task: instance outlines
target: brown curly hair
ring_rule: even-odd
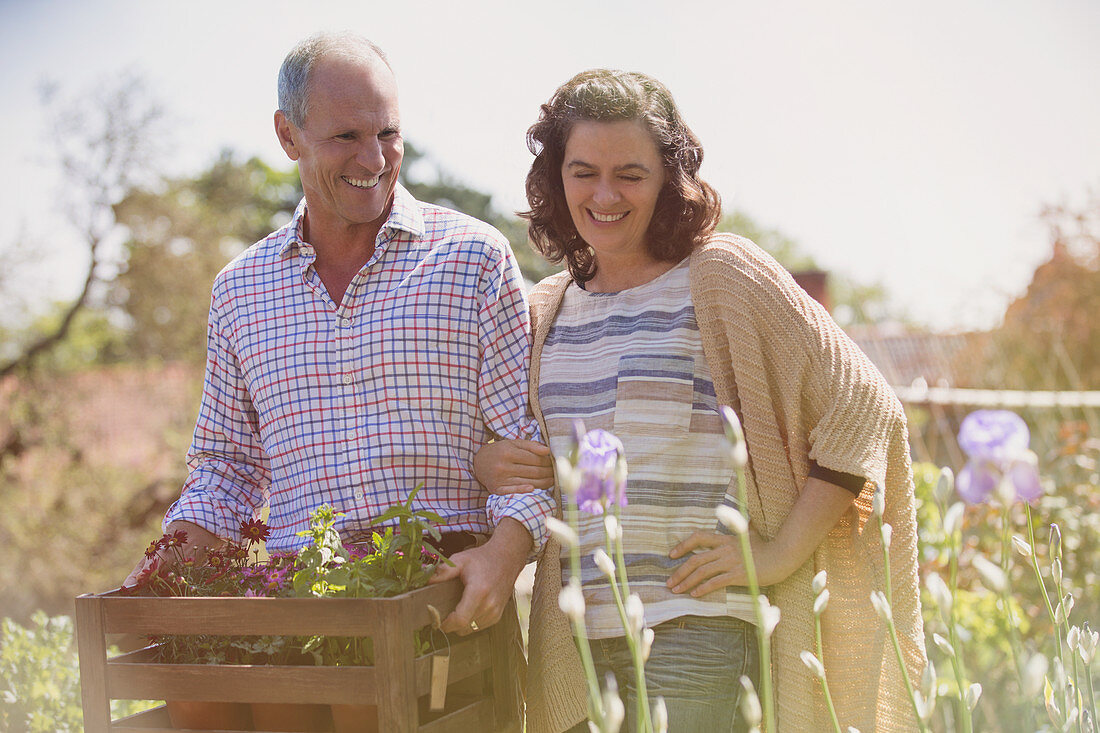
[[[645,236],[648,253],[658,261],[680,261],[713,232],[722,214],[719,193],[697,176],[704,156],[701,144],[683,120],[670,92],[662,83],[644,74],[595,68],[578,74],[557,89],[549,101],[541,106],[538,120],[527,132],[527,145],[535,157],[526,179],[526,192],[530,210],[518,214],[529,222],[529,236],[535,248],[554,264],[565,260],[573,278],[582,283],[591,279],[597,270],[593,251],[576,229],[566,203],[561,172],[567,139],[577,121],[604,121],[641,120],[650,132],[663,160],[666,177]]]

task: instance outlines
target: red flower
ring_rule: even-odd
[[[161,539],[162,546],[166,548],[177,548],[182,547],[186,542],[188,536],[186,531],[182,530],[177,530],[170,535],[166,534]]]
[[[158,552],[162,547],[161,540],[154,540],[146,550],[145,553],[146,558],[152,559],[156,557]]]
[[[240,527],[243,538],[251,543],[264,541],[270,536],[270,529],[263,521],[256,519],[252,519],[242,523]]]

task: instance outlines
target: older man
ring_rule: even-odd
[[[297,162],[305,196],[291,221],[241,254],[220,273],[213,287],[204,391],[188,461],[190,472],[181,497],[166,514],[166,529],[186,529],[190,544],[201,547],[238,537],[239,524],[269,504],[270,550],[294,550],[312,510],[326,502],[342,513],[340,529],[348,537],[369,531],[377,517],[422,483],[416,502],[446,519],[445,549],[457,550],[439,578],[461,576],[467,590],[443,629],[465,633],[498,621],[526,559],[544,543],[544,520],[553,508],[548,492],[488,497],[473,476],[473,456],[491,434],[508,438],[533,438],[539,429],[526,412],[528,321],[520,274],[505,238],[490,226],[458,213],[416,201],[398,182],[403,147],[396,80],[383,52],[361,36],[325,34],[306,39],[289,53],[280,71],[275,130],[287,157]]]

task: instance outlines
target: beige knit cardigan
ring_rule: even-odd
[[[885,521],[893,526],[890,565],[894,619],[910,679],[918,681],[926,661],[918,586],[916,521],[907,430],[901,405],[876,369],[816,301],[810,298],[778,263],[749,240],[720,233],[691,255],[689,266],[693,304],[719,403],[739,407],[750,456],[748,516],[765,538],[775,536],[807,479],[811,459],[826,468],[868,478],[853,506],[804,565],[769,591],[770,601],[781,609],[781,619],[771,642],[779,731],[817,731],[831,728],[819,684],[798,657],[802,650],[814,650],[812,576],[826,570],[831,599],[823,618],[824,662],[841,727],[854,726],[864,733],[915,729],[916,724],[886,627],[869,602],[871,591],[885,589],[881,535],[870,515],[874,485],[885,490]],[[527,699],[527,730],[531,733],[559,733],[586,718],[586,686],[569,625],[556,603],[561,586],[560,546],[551,539],[538,562],[532,598]],[[570,278],[563,272],[541,281],[529,296],[534,334],[530,383],[532,409],[546,435],[545,421],[537,400],[542,349]]]

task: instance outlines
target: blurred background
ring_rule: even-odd
[[[400,84],[406,149],[403,181],[415,194],[490,221],[506,234],[531,282],[555,270],[531,252],[517,210],[524,208],[525,131],[555,87],[583,68],[602,66],[649,72],[668,85],[707,151],[702,173],[724,196],[724,228],[752,238],[781,260],[875,361],[910,411],[914,458],[957,468],[964,462],[953,439],[962,415],[978,406],[1008,406],[1027,417],[1044,467],[1071,460],[1082,486],[1097,486],[1095,462],[1086,448],[1100,433],[1100,104],[1100,6],[1090,0],[877,2],[625,2],[309,3],[0,2],[0,131],[6,144],[0,211],[8,223],[0,243],[0,547],[0,616],[26,620],[34,610],[69,614],[73,595],[115,587],[159,529],[159,519],[179,491],[201,383],[209,286],[224,263],[288,218],[301,195],[296,172],[277,145],[272,126],[277,68],[294,42],[320,29],[351,29],[371,37],[388,52]]]

